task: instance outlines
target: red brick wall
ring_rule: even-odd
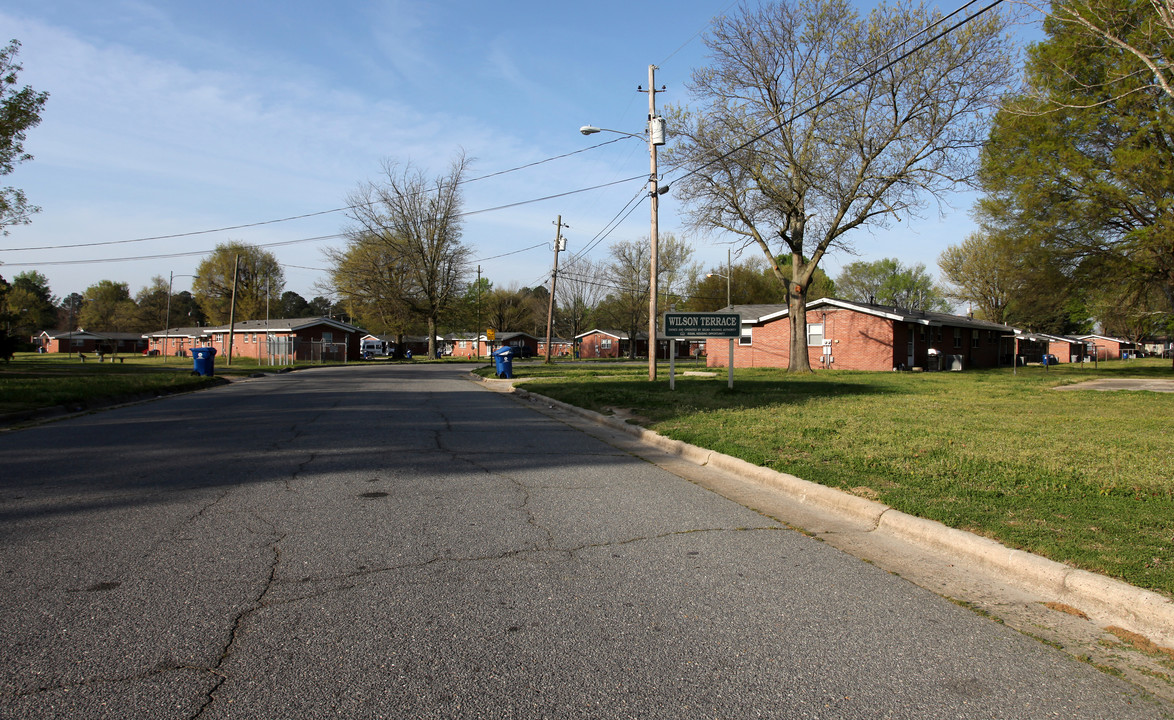
[[[894,366],[893,323],[886,319],[837,308],[807,312],[807,323],[824,323],[824,337],[832,341],[831,368],[858,370],[892,370]],[[743,345],[736,341],[734,355],[734,367],[787,367],[789,363],[790,318],[785,317],[752,329],[752,344]],[[707,341],[707,365],[711,367],[725,367],[728,359],[728,345],[726,340]],[[808,359],[813,368],[823,367],[823,346],[808,347]],[[905,352],[904,337],[900,341],[900,353]]]
[[[944,355],[962,355],[964,367],[998,367],[1000,343],[997,336],[985,330],[960,327],[956,345],[955,326],[931,327],[916,323],[906,323],[842,308],[808,311],[807,323],[824,323],[824,338],[831,341],[831,364],[824,365],[822,346],[808,347],[808,357],[812,368],[828,367],[845,370],[890,371],[899,366],[927,368],[929,364],[929,349],[934,348]],[[734,367],[787,367],[789,363],[790,318],[785,317],[752,329],[752,344],[735,344]],[[716,340],[707,343],[707,366],[725,368],[728,358],[727,340]],[[913,360],[910,366],[908,342],[913,337]],[[976,334],[979,342],[974,344]]]
[[[619,357],[620,347],[620,339],[599,333],[596,333],[582,337],[580,344],[580,358],[614,358]],[[611,340],[612,344],[611,348],[605,349],[601,348],[601,341],[606,338]]]

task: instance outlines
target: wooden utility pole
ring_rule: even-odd
[[[649,97],[648,134],[650,154],[650,180],[651,216],[650,239],[650,311],[648,340],[649,348],[649,381],[655,381],[657,376],[657,343],[658,306],[657,298],[658,290],[658,201],[659,197],[657,155],[657,146],[665,144],[663,119],[657,116],[655,97],[658,92],[664,92],[663,86],[660,90],[655,88],[655,65],[649,65],[648,72],[649,88],[645,91],[639,87],[637,91],[647,92]],[[636,338],[632,338],[632,342],[636,343]]]
[[[229,326],[230,328],[227,349],[227,354],[226,365],[231,366],[234,337],[234,326],[235,304],[239,267],[239,253],[234,260],[234,270],[233,285],[230,306],[230,318]]]
[[[480,360],[480,351],[481,337],[483,333],[481,326],[481,307],[480,303],[481,281],[481,266],[478,264],[477,271],[476,300],[476,317],[475,342],[475,351],[476,359]]]
[[[565,227],[569,228],[569,225],[564,225],[561,221],[561,215],[559,215],[556,223],[556,237],[554,245],[554,257],[548,306],[545,359],[546,364],[551,364],[551,352],[553,321],[553,314],[557,277],[559,251],[563,249],[565,240],[561,238],[561,229]]]

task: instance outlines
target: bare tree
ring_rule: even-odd
[[[557,312],[556,321],[560,330],[573,338],[588,330],[587,325],[596,309],[606,294],[606,286],[600,281],[604,276],[603,269],[596,263],[587,258],[579,258],[565,265],[559,272],[559,281],[556,287],[556,302]]]
[[[418,168],[389,161],[384,163],[384,176],[381,183],[368,182],[348,196],[349,216],[355,224],[348,231],[349,242],[346,249],[330,257],[334,265],[332,272],[339,295],[356,303],[378,303],[380,316],[391,321],[406,311],[426,321],[430,356],[435,354],[435,341],[439,317],[461,293],[470,250],[461,243],[462,228],[460,220],[462,197],[460,186],[470,161],[462,154],[452,162],[446,175],[429,180]]]
[[[791,332],[789,369],[809,372],[805,306],[812,277],[827,252],[850,247],[848,232],[910,215],[930,198],[938,200],[973,173],[975,153],[986,138],[986,122],[1016,69],[1003,18],[993,13],[975,17],[918,50],[912,48],[945,26],[925,32],[942,18],[922,7],[903,3],[878,7],[863,21],[845,0],[788,0],[717,19],[707,38],[713,64],[695,71],[689,88],[706,104],[698,110],[674,109],[672,126],[677,133],[667,160],[693,169],[673,186],[689,206],[690,225],[701,232],[731,234],[744,246],[756,244],[787,291]],[[792,258],[789,278],[777,260],[780,251]]]

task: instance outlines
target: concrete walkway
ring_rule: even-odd
[[[1064,391],[1085,390],[1106,391],[1129,390],[1174,393],[1174,379],[1149,379],[1124,378],[1120,379],[1098,379],[1070,385],[1061,386],[1053,389]]]
[[[839,549],[874,564],[1098,666],[1110,669],[1162,699],[1174,702],[1174,688],[1161,651],[1146,653],[1129,644],[1130,637],[1144,645],[1146,639],[1163,648],[1174,648],[1174,601],[1160,594],[1002,545],[996,541],[897,511],[886,505],[662,436],[617,417],[608,417],[514,387],[513,381],[486,380],[492,388],[510,393],[540,412],[551,415],[717,493],[821,539]]]

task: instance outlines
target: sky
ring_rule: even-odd
[[[46,276],[53,294],[62,297],[104,280],[128,283],[132,296],[158,276],[172,280],[175,293],[188,288],[202,256],[230,239],[264,247],[283,265],[287,289],[308,299],[325,293],[325,249],[344,246],[347,196],[363,183],[379,180],[387,162],[413,166],[437,178],[461,152],[473,160],[464,189],[464,238],[476,268],[497,287],[530,287],[548,283],[557,221],[561,215],[569,253],[602,261],[611,242],[649,237],[648,198],[614,228],[610,224],[647,185],[649,162],[647,141],[616,134],[581,135],[578,128],[588,124],[641,136],[646,126],[648,67],[656,64],[657,108],[691,102],[686,86],[692,71],[708,61],[702,35],[714,17],[737,9],[737,2],[684,0],[662,6],[600,0],[590,3],[352,0],[230,0],[6,0],[0,8],[0,41],[20,40],[21,83],[51,93],[39,126],[29,130],[24,149],[36,156],[1,181],[22,189],[41,212],[0,239],[0,274],[7,278],[32,269]],[[957,193],[940,213],[936,204],[888,229],[857,231],[852,254],[831,255],[822,265],[833,278],[847,262],[895,257],[908,264],[921,262],[936,276],[938,255],[973,231],[970,193]],[[670,192],[660,199],[659,230],[685,238],[706,270],[725,265],[730,237],[692,235],[683,225],[683,209]]]

